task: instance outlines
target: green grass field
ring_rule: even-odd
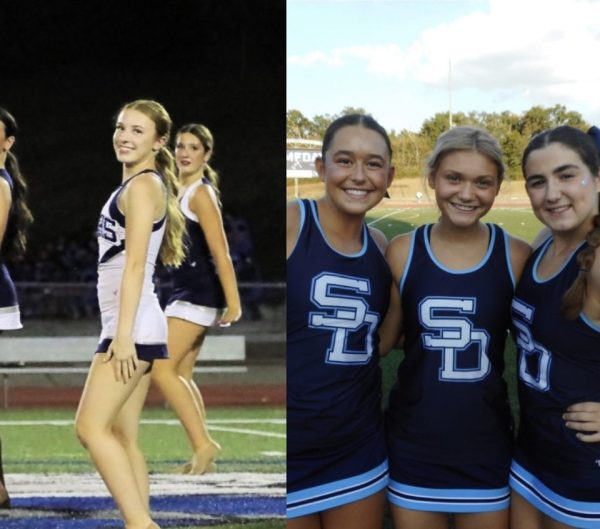
[[[370,211],[367,220],[369,224],[383,231],[389,240],[396,235],[410,231],[421,224],[435,222],[439,215],[439,211],[435,208],[421,208],[399,209],[377,208]],[[542,225],[533,214],[529,208],[495,208],[482,219],[486,222],[496,223],[515,236],[531,242],[540,230]]]
[[[382,231],[390,241],[396,235],[411,231],[419,225],[435,222],[439,215],[439,211],[435,208],[422,208],[400,209],[377,208],[369,212],[367,221],[370,225]],[[495,223],[501,226],[511,234],[530,242],[534,239],[542,227],[542,225],[533,214],[529,208],[495,208],[482,220]],[[516,350],[512,338],[508,336],[505,352],[506,369],[505,376],[509,389],[509,396],[514,416],[518,420],[518,400],[516,394]],[[383,396],[384,404],[387,403],[387,396],[396,376],[397,367],[403,357],[403,351],[395,350],[381,361],[383,381]]]
[[[94,472],[87,454],[76,439],[72,423],[75,410],[52,409],[18,410],[5,410],[0,416],[0,429],[3,447],[4,466],[10,472]],[[209,430],[223,447],[218,464],[219,471],[228,472],[240,471],[251,472],[285,472],[285,412],[284,408],[223,407],[208,409]],[[170,410],[157,408],[146,408],[143,413],[140,431],[140,446],[147,460],[150,472],[167,472],[179,464],[186,462],[190,454],[190,448],[181,425]]]
[[[8,475],[7,484],[10,493],[10,475],[29,474],[51,475],[61,473],[77,474],[96,473],[88,455],[76,439],[73,426],[74,409],[10,409],[0,414],[0,436],[2,440],[4,470]],[[285,474],[285,409],[266,407],[221,407],[208,409],[208,425],[212,435],[224,447],[217,461],[217,474],[236,473]],[[140,444],[151,474],[167,474],[179,465],[188,461],[191,453],[182,427],[170,410],[157,408],[146,408],[143,413],[140,431]],[[282,529],[286,523],[280,518],[258,519],[249,519],[210,526],[220,529],[230,529],[242,527],[249,529]],[[175,529],[190,529],[197,526],[189,524],[170,528]]]

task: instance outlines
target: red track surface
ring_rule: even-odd
[[[252,384],[248,385],[207,385],[201,389],[206,406],[240,406],[244,405],[253,406],[259,405],[272,406],[284,406],[286,393],[284,384],[275,384],[269,385],[265,384],[257,385]],[[9,407],[76,407],[80,397],[82,388],[73,387],[48,388],[44,387],[11,387],[9,393]],[[151,388],[146,402],[147,406],[160,406],[164,405],[164,400],[160,394],[155,388]]]

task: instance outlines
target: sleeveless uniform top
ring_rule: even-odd
[[[404,321],[405,340],[404,345],[405,357],[399,366],[397,381],[390,392],[388,416],[389,435],[394,437],[394,446],[400,448],[403,457],[434,463],[486,463],[495,457],[507,459],[512,441],[511,422],[506,385],[502,377],[504,366],[503,352],[510,322],[510,305],[514,290],[514,279],[510,262],[508,235],[496,225],[489,225],[490,240],[487,252],[479,264],[469,269],[453,270],[446,268],[436,260],[430,245],[431,224],[420,227],[413,232],[410,251],[400,286]]]
[[[573,283],[579,272],[576,256],[586,247],[586,242],[582,244],[565,263],[561,270],[551,277],[542,280],[537,273],[539,264],[552,242],[551,237],[530,257],[518,286],[512,306],[513,333],[518,349],[519,394],[521,418],[515,459],[519,459],[519,453],[525,453],[529,460],[545,467],[551,466],[554,472],[560,472],[561,467],[596,469],[598,475],[596,483],[600,484],[600,443],[584,443],[576,438],[576,431],[566,427],[562,415],[568,406],[578,402],[593,401],[600,402],[600,327],[582,314],[575,320],[568,320],[560,315],[559,309],[564,293]]]
[[[102,313],[117,310],[118,306],[121,281],[125,260],[125,217],[118,207],[117,202],[120,195],[132,179],[141,174],[149,172],[160,178],[157,172],[149,169],[131,177],[120,185],[111,195],[103,207],[98,224],[97,233],[99,249],[98,280],[97,290],[100,309]],[[154,290],[153,278],[155,267],[165,230],[166,216],[154,223],[149,243],[145,268],[144,280],[140,300],[140,307],[157,299]],[[105,329],[103,320],[103,328],[102,337],[111,336],[111,329]]]
[[[333,249],[326,240],[319,222],[315,201],[301,200],[299,204],[301,213],[300,231],[296,245],[287,263],[287,392],[288,456],[316,454],[340,446],[348,447],[372,436],[383,427],[381,404],[381,375],[379,366],[377,330],[388,308],[391,274],[382,254],[364,224],[363,229],[363,247],[357,254],[345,255]]]
[[[225,307],[224,293],[203,231],[196,215],[189,208],[189,199],[201,185],[211,185],[207,179],[202,178],[189,186],[182,195],[179,201],[181,209],[186,219],[186,233],[185,237],[186,249],[186,257],[180,267],[168,269],[174,285],[167,304],[180,300],[189,302],[196,305],[221,309]]]

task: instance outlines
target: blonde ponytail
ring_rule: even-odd
[[[160,257],[163,264],[170,266],[178,266],[183,262],[185,255],[185,250],[183,242],[183,237],[185,229],[185,219],[179,207],[177,199],[178,191],[178,182],[175,170],[176,167],[173,155],[167,147],[162,147],[156,155],[155,161],[157,168],[163,179],[167,192],[167,202],[166,225],[165,233],[160,250]]]
[[[167,147],[162,147],[155,156],[155,163],[165,185],[167,192],[166,230],[160,249],[160,258],[164,265],[179,266],[183,261],[185,254],[183,239],[185,228],[185,221],[177,202],[178,182],[176,174],[176,165],[173,155]],[[141,112],[151,119],[155,124],[158,138],[164,138],[166,144],[169,140],[172,127],[172,121],[164,106],[155,101],[142,99],[125,104],[122,109],[133,109]]]

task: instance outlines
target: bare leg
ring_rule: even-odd
[[[455,525],[456,529],[509,529],[509,509],[503,509],[505,510],[480,513],[465,513],[455,514]]]
[[[157,385],[182,423],[185,429],[194,453],[190,471],[197,473],[203,473],[207,471],[221,448],[210,436],[207,430],[203,414],[203,403],[201,408],[194,395],[194,391],[191,387],[188,380],[180,375],[179,368],[181,363],[188,355],[192,355],[194,363],[200,343],[206,330],[202,327],[177,318],[168,318],[169,339],[167,339],[170,359],[155,361],[152,372],[152,379]],[[189,358],[185,365],[189,365]]]
[[[301,516],[301,517],[289,519],[286,524],[286,529],[322,529],[321,518],[319,514],[313,514],[311,515]]]
[[[114,434],[113,427],[117,416],[136,388],[148,366],[147,362],[141,361],[132,378],[125,384],[115,380],[112,365],[103,363],[104,354],[95,354],[78,408],[75,422],[77,435],[90,454],[94,463],[116,503],[125,521],[127,529],[146,529],[153,527],[147,506],[147,500],[139,493],[135,470],[127,452]]]
[[[191,390],[205,425],[206,425],[206,412],[203,398],[199,389],[193,378],[193,371],[198,353],[206,336],[206,329],[201,327],[203,331],[197,342],[197,348],[189,352],[184,357],[179,365],[179,375]],[[193,457],[191,461],[183,466],[183,473],[187,473],[198,474],[216,472],[216,463],[211,462],[205,467],[199,462],[197,457]],[[206,426],[206,432],[212,443],[219,444],[214,441]]]
[[[2,446],[0,440],[0,509],[10,509],[10,498],[7,490],[6,489],[3,470],[2,457]]]
[[[340,528],[349,529],[381,529],[383,522],[383,517],[386,491],[383,490],[378,493],[361,500],[328,510],[321,513],[321,521],[323,529],[336,529]]]
[[[138,439],[140,416],[146,397],[150,383],[150,373],[144,375],[133,392],[119,412],[113,425],[113,431],[116,437],[122,445],[127,454],[135,475],[138,491],[150,513],[149,496],[149,483],[148,472],[145,460],[138,444]]]
[[[535,508],[520,495],[513,491],[511,494],[511,504],[510,515],[511,527],[522,529],[542,529],[543,525],[542,523],[543,519],[542,513]]]
[[[518,529],[572,529],[574,526],[567,525],[551,518],[540,511],[531,504],[525,499],[517,493],[513,491],[511,495],[511,514],[510,512],[511,527]]]
[[[449,515],[445,513],[413,510],[391,505],[391,512],[393,521],[394,529],[448,529]]]
[[[200,391],[193,378],[193,370],[199,351],[206,336],[206,329],[202,328],[203,330],[201,335],[198,339],[196,348],[188,352],[183,358],[179,365],[178,370],[180,376],[184,378],[192,390],[194,398],[199,408],[204,421],[206,421],[206,412],[204,402]]]

